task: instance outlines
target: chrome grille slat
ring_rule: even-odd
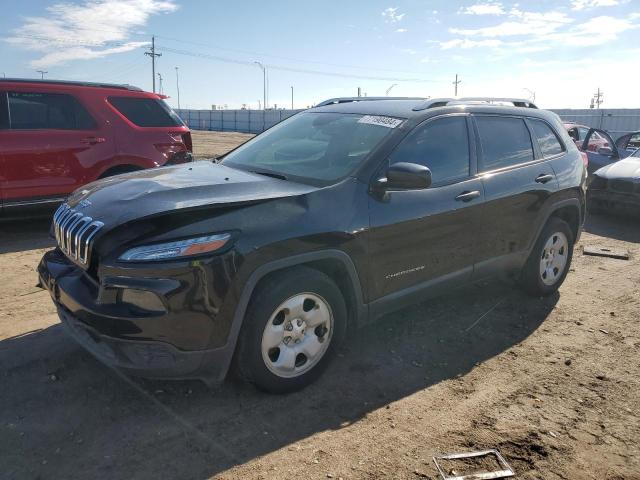
[[[69,259],[86,268],[90,261],[91,255],[92,241],[95,236],[104,225],[102,222],[94,220],[90,217],[86,216],[70,207],[68,204],[64,203],[58,208],[53,217],[53,228],[56,241],[60,249],[66,254]]]

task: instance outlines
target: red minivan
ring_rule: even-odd
[[[163,100],[163,96],[143,91],[134,86],[60,81],[15,79],[0,79],[0,209],[4,217],[38,207],[57,204],[78,187],[100,178],[131,171],[191,161],[192,143],[190,131],[180,119]]]

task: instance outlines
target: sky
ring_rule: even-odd
[[[266,68],[268,79],[268,107],[290,108],[292,88],[294,108],[304,108],[331,97],[357,95],[358,90],[369,96],[393,96],[452,97],[456,91],[453,82],[458,74],[458,95],[534,98],[541,108],[587,108],[598,88],[603,92],[601,108],[640,108],[640,0],[555,0],[485,1],[437,0],[299,1],[139,0],[34,0],[13,3],[0,17],[0,77],[41,78],[39,70],[46,71],[45,78],[133,84],[147,90],[152,90],[151,58],[145,54],[154,35],[157,50],[156,71],[163,76],[163,91],[170,105],[177,107],[177,72],[181,107],[207,109],[217,106],[258,108],[263,102],[263,72],[258,62]]]

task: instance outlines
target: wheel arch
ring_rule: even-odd
[[[293,267],[304,266],[315,269],[326,274],[335,281],[339,289],[343,292],[349,316],[349,326],[353,327],[361,324],[367,315],[367,307],[364,302],[361,282],[353,261],[344,251],[332,249],[306,253],[280,259],[261,265],[250,275],[243,288],[233,316],[231,328],[226,344],[224,348],[227,352],[224,359],[225,363],[219,371],[222,377],[217,380],[221,381],[226,376],[236,349],[238,338],[241,330],[248,305],[254,292],[261,282],[268,280],[269,276],[276,273]]]
[[[545,226],[552,217],[559,218],[568,223],[574,236],[574,245],[579,240],[584,219],[584,210],[579,198],[571,198],[556,202],[550,206],[545,216],[543,216],[537,228],[536,233],[531,240],[528,252],[530,252]]]

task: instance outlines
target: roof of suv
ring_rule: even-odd
[[[477,112],[517,114],[545,118],[551,116],[557,116],[552,112],[539,109],[529,102],[516,99],[493,99],[485,101],[478,99],[426,99],[418,100],[414,98],[400,99],[395,98],[391,99],[380,99],[354,100],[343,102],[326,103],[324,102],[311,110],[317,111],[389,116],[403,118],[426,118],[436,113],[440,114],[444,112],[457,112],[472,109]],[[505,102],[516,102],[519,106],[504,105]],[[494,101],[501,103],[490,103]]]
[[[126,84],[116,84],[78,81],[31,79],[9,78],[0,78],[0,85],[3,83],[20,83],[29,84],[52,85],[72,86],[115,89],[142,92],[144,91],[138,87]]]

